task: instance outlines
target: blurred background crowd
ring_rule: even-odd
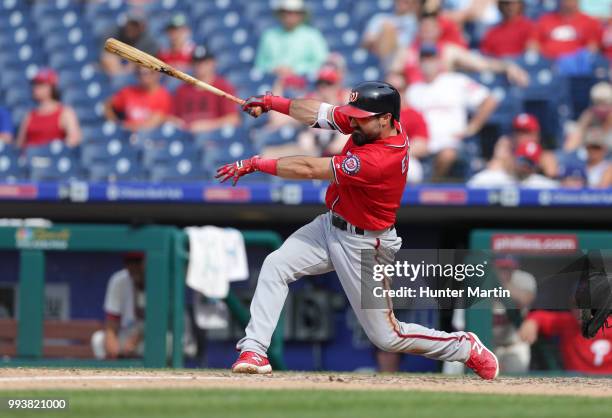
[[[607,188],[612,186],[612,90],[609,65],[612,58],[612,0],[106,0],[0,0],[0,178],[4,181],[82,179],[92,181],[141,180],[156,182],[210,179],[219,164],[255,155],[330,155],[340,151],[348,137],[335,132],[303,128],[284,115],[272,114],[256,119],[243,115],[237,105],[174,79],[135,66],[103,51],[103,41],[111,36],[154,55],[212,85],[244,98],[267,91],[291,97],[311,97],[334,104],[346,103],[351,86],[362,80],[386,80],[398,88],[403,98],[401,122],[411,141],[410,183],[457,182],[480,188],[520,185],[528,188],[581,187]],[[246,181],[270,181],[264,176],[254,175]]]

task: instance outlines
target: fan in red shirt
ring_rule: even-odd
[[[154,129],[166,120],[171,111],[172,99],[170,94],[159,82],[160,76],[158,72],[142,67],[138,67],[136,73],[139,81],[137,85],[125,87],[110,98],[106,105],[106,117],[113,121],[121,120],[125,128],[131,130],[141,130]]]
[[[500,0],[498,4],[499,9],[504,19],[488,31],[481,42],[480,49],[482,53],[492,56],[499,57],[503,57],[514,56],[522,54],[526,49],[534,28],[534,23],[523,15],[524,8],[524,4],[523,0]]]
[[[70,147],[79,145],[81,140],[81,133],[78,119],[76,113],[72,108],[61,103],[60,98],[60,93],[57,86],[58,80],[57,72],[49,68],[42,68],[32,80],[32,96],[37,104],[36,108],[28,112],[23,119],[17,137],[17,146],[22,148],[46,145],[56,140],[64,141]]]
[[[534,45],[538,48],[545,57],[552,59],[556,59],[563,55],[574,53],[583,48],[594,50],[598,50],[602,34],[602,26],[598,20],[580,12],[579,9],[578,0],[560,0],[559,12],[554,12],[543,15],[537,22],[533,38]]]
[[[564,368],[570,371],[594,374],[612,374],[612,333],[605,334],[601,328],[593,339],[587,339],[582,336],[579,322],[574,312],[566,311],[549,311],[537,310],[530,312],[519,331],[521,338],[532,345],[540,334],[548,337],[557,335],[560,339],[559,344]]]
[[[167,63],[184,71],[189,70],[191,66],[192,56],[195,46],[191,38],[191,31],[187,23],[186,17],[181,14],[176,14],[170,21],[166,27],[166,34],[171,47],[161,49],[158,54],[158,58]]]
[[[193,132],[201,132],[215,130],[227,125],[238,125],[240,121],[238,109],[234,103],[190,84],[182,84],[177,90],[174,97],[174,121],[178,124]],[[192,60],[195,77],[215,87],[231,94],[235,94],[233,86],[223,78],[216,74],[215,57],[204,46],[199,46],[193,51]]]
[[[408,180],[411,184],[423,182],[423,168],[421,164],[421,160],[429,155],[428,146],[429,133],[426,120],[420,112],[410,106],[402,107],[400,114],[400,123],[409,140],[411,161],[409,167]]]

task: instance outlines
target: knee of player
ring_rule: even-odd
[[[400,346],[398,338],[395,334],[391,334],[379,335],[377,334],[370,337],[373,344],[378,348],[383,351],[390,352],[400,352]]]
[[[282,255],[279,250],[275,250],[266,257],[262,266],[262,271],[269,271],[284,272],[286,265],[286,256]]]

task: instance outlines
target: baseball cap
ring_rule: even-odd
[[[214,54],[206,47],[202,45],[200,45],[195,48],[192,54],[192,62],[203,61],[209,59],[214,59]]]
[[[32,83],[40,83],[49,84],[53,86],[57,85],[58,79],[57,73],[53,69],[49,68],[41,68],[32,79]]]
[[[339,73],[336,69],[331,66],[326,66],[321,68],[317,75],[316,83],[322,82],[326,82],[331,84],[335,84],[339,82],[341,77]]]
[[[135,262],[144,260],[145,256],[145,253],[140,251],[130,251],[123,254],[123,258],[124,262],[131,262],[129,261]]]
[[[513,126],[514,130],[518,131],[531,132],[540,132],[540,126],[538,121],[536,117],[530,114],[526,113],[521,113],[514,118],[513,122]]]
[[[185,15],[183,14],[176,14],[171,18],[166,26],[166,30],[178,28],[182,27],[187,26],[187,19]]]
[[[536,164],[539,162],[542,151],[542,147],[539,143],[532,141],[527,141],[519,144],[516,150],[515,156],[519,159],[525,159],[528,163],[532,164]]]

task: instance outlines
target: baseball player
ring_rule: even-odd
[[[351,135],[340,155],[332,157],[313,157],[295,156],[276,159],[264,159],[257,156],[222,166],[216,171],[221,183],[232,178],[234,186],[240,177],[258,171],[288,179],[317,179],[330,181],[325,200],[329,210],[292,234],[279,249],[268,255],[263,264],[250,308],[251,318],[246,329],[246,336],[236,344],[241,353],[231,369],[236,373],[272,373],[266,354],[288,292],[288,285],[305,275],[317,275],[335,270],[352,307],[365,332],[373,343],[384,351],[420,354],[432,359],[463,362],[483,379],[494,379],[500,369],[494,354],[483,345],[475,334],[468,332],[447,333],[396,320],[390,305],[388,309],[362,309],[360,293],[361,250],[373,250],[386,262],[391,263],[402,242],[395,229],[396,214],[406,183],[409,143],[399,124],[400,94],[393,86],[383,82],[363,82],[352,88],[348,105],[334,106],[311,99],[289,99],[269,94],[248,98],[242,109],[255,117],[272,110],[286,114],[313,128],[333,129]]]

